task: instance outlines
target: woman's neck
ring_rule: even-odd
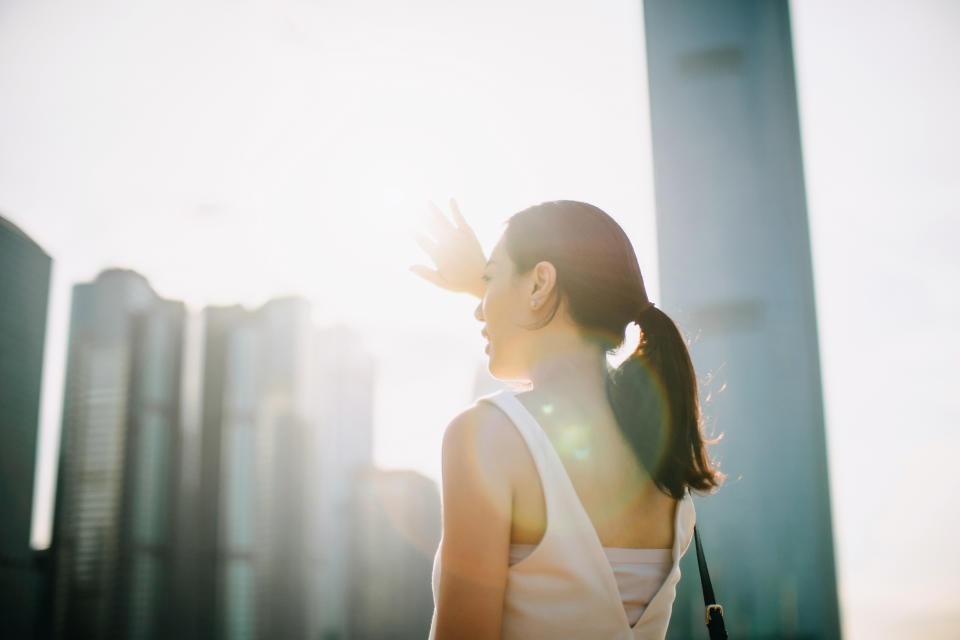
[[[578,335],[565,332],[545,338],[530,369],[530,380],[533,388],[542,399],[548,398],[564,406],[583,407],[590,407],[602,402],[606,402],[606,385],[607,369],[606,354],[598,347],[585,342]]]

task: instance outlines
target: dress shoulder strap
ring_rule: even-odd
[[[547,434],[536,419],[519,400],[511,389],[505,389],[479,399],[493,403],[509,417],[522,436],[532,456],[541,482],[548,518],[548,533],[573,536],[583,544],[592,544],[592,540],[596,539],[597,553],[604,554],[591,522],[579,499],[561,460]]]
[[[545,461],[547,451],[544,447],[550,444],[540,426],[515,396],[514,392],[509,389],[504,389],[480,398],[477,401],[486,401],[496,406],[511,419],[523,438],[531,452],[540,471]]]

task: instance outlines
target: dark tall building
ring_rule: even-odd
[[[170,638],[170,624],[175,618],[169,606],[173,565],[172,553],[176,494],[180,453],[180,386],[182,345],[185,309],[182,303],[160,299],[142,276],[129,270],[111,269],[101,272],[94,282],[77,284],[73,290],[56,499],[51,547],[54,576],[52,633],[55,638]]]
[[[727,631],[735,638],[837,638],[840,634],[815,304],[788,3],[783,0],[646,0],[644,8],[649,75],[662,304],[689,337],[709,432],[723,432],[723,440],[713,448],[730,478],[715,497],[695,498],[701,535],[718,599],[728,610]],[[703,604],[694,552],[685,556],[668,638],[705,637]]]
[[[0,637],[14,639],[32,637],[36,610],[37,576],[33,570],[33,556],[30,546],[30,537],[44,346],[51,267],[51,259],[45,251],[10,221],[0,216],[0,470],[2,477],[0,484],[0,575]]]

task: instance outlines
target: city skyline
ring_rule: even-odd
[[[21,557],[18,588],[6,573],[2,605],[12,607],[14,592],[22,595],[20,622],[5,629],[22,638],[155,638],[358,637],[372,620],[410,630],[406,638],[424,634],[429,616],[429,548],[439,540],[439,495],[434,481],[414,471],[399,475],[372,465],[372,408],[376,363],[354,331],[342,326],[314,328],[307,300],[291,296],[274,298],[255,310],[235,305],[204,308],[202,334],[188,331],[184,303],[159,297],[141,273],[113,267],[73,287],[58,482],[50,550]],[[7,274],[49,276],[49,258],[34,245],[28,253],[24,236],[3,219],[3,242],[10,247]],[[23,299],[25,310],[8,309],[5,336],[22,338],[36,304],[45,301],[45,288],[20,284],[7,292]],[[19,556],[29,547],[26,528],[30,478],[10,476],[8,510],[18,520]],[[4,432],[10,438],[29,437],[38,398],[21,392],[21,408]],[[356,566],[382,587],[389,576],[395,589],[411,594],[406,606],[386,607],[365,579],[355,580]],[[38,339],[20,353],[33,355],[32,375],[6,367],[3,380],[18,379],[22,388],[39,385]],[[196,426],[184,425],[188,405],[198,412]],[[366,490],[361,477],[383,477]],[[390,548],[398,558],[373,556]],[[15,353],[13,344],[5,344],[4,356]],[[11,469],[25,460],[11,459]]]

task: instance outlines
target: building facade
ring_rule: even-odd
[[[320,543],[312,547],[309,559],[311,596],[314,607],[309,625],[309,637],[329,640],[348,637],[349,586],[352,569],[349,558],[349,545],[355,534],[350,516],[357,474],[365,472],[373,466],[374,390],[376,371],[374,358],[365,349],[359,336],[342,325],[319,329],[315,335],[315,404],[316,428],[311,446],[314,453],[310,485],[319,488],[313,499],[315,507],[311,510],[310,537]]]
[[[92,282],[78,284],[73,287],[58,471],[51,549],[53,573],[52,635],[56,638],[161,638],[170,619],[166,607],[173,564],[171,552],[176,479],[179,472],[179,441],[180,355],[185,310],[182,303],[160,299],[142,276],[129,270],[107,269]]]
[[[51,258],[40,246],[10,221],[0,216],[0,467],[2,474],[0,485],[0,585],[0,638],[32,638],[36,614],[37,574],[34,570],[30,539],[44,349],[51,270]]]
[[[687,336],[698,377],[707,435],[724,434],[712,451],[729,477],[715,497],[695,498],[700,532],[717,596],[728,611],[727,631],[736,638],[837,638],[840,634],[814,289],[788,3],[783,0],[694,0],[687,2],[647,0],[644,7],[650,91],[662,305]],[[685,556],[669,638],[703,636],[704,614],[695,553]]]
[[[342,515],[350,486],[344,474],[356,465],[369,465],[372,455],[372,361],[349,331],[333,328],[315,332],[310,321],[310,306],[305,300],[296,297],[274,299],[253,312],[238,306],[206,308],[202,394],[201,479],[196,518],[199,547],[193,580],[184,580],[196,585],[197,617],[196,638],[298,638],[341,637],[344,624],[344,549],[349,533]]]
[[[185,306],[180,302],[158,300],[150,309],[134,315],[131,326],[130,369],[122,494],[120,508],[118,544],[119,548],[117,589],[113,619],[115,637],[135,639],[162,639],[176,636],[178,616],[174,601],[176,557],[180,540],[176,536],[177,499],[182,459],[181,430],[181,381]]]

